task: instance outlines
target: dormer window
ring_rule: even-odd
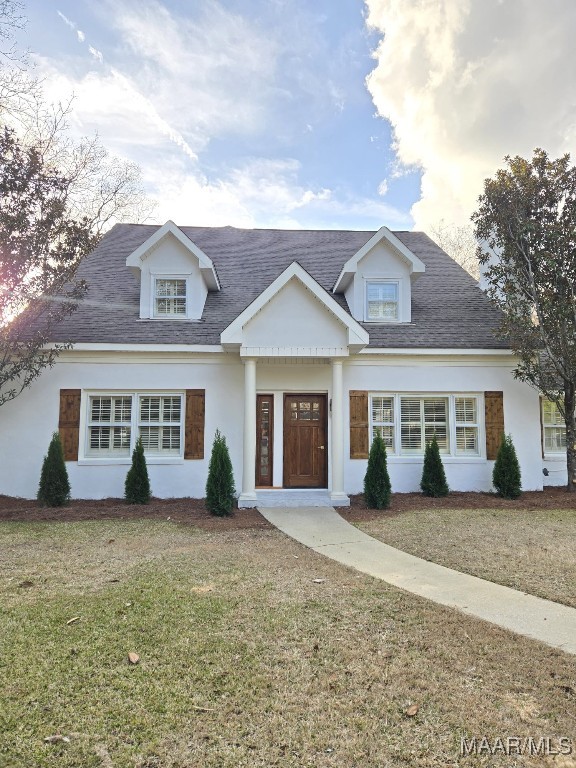
[[[371,322],[398,322],[400,317],[400,298],[399,281],[383,280],[366,280],[366,309],[365,320]]]
[[[160,278],[156,277],[154,280],[154,317],[187,317],[187,280],[184,278],[168,278],[164,277]]]

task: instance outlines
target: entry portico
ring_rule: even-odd
[[[323,487],[328,491],[332,505],[345,505],[349,503],[344,487],[344,463],[343,440],[344,430],[343,365],[348,357],[368,345],[368,333],[298,263],[294,262],[223,331],[221,338],[222,346],[229,351],[238,353],[244,365],[244,415],[242,488],[239,500],[239,507],[254,506],[258,500],[256,483],[258,442],[262,438],[267,442],[265,458],[268,462],[274,444],[279,448],[282,464],[282,484],[272,486],[279,489]],[[269,369],[290,372],[289,380],[275,384],[271,400],[282,398],[267,414],[266,434],[257,434],[257,395],[271,391]],[[303,377],[300,387],[296,370],[310,365],[320,366],[329,376],[320,376],[319,387],[310,388],[310,377]],[[270,438],[272,432],[277,436],[273,444]],[[275,477],[280,475],[277,467]]]

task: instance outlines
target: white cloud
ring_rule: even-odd
[[[95,59],[101,63],[103,63],[103,56],[102,52],[95,48],[91,45],[89,45],[89,52],[93,57]]]
[[[417,228],[428,228],[442,219],[464,224],[474,209],[485,178],[493,175],[507,154],[529,156],[538,145],[555,155],[576,149],[576,102],[570,98],[576,69],[576,49],[573,32],[576,27],[576,4],[571,0],[549,0],[545,3],[526,0],[421,0],[415,4],[400,0],[366,0],[368,24],[384,35],[375,54],[377,64],[367,82],[379,114],[390,120],[394,130],[395,147],[400,163],[422,169],[421,198],[412,209]]]
[[[78,40],[82,43],[85,42],[85,35],[83,31],[78,29],[77,28],[76,32]]]
[[[382,180],[378,187],[378,194],[383,197],[387,194],[388,190],[388,184],[386,180]]]

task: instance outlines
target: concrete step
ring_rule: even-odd
[[[256,490],[256,501],[239,500],[238,504],[239,508],[255,507],[267,508],[290,507],[320,507],[349,506],[349,499],[331,500],[329,492],[325,489],[298,489],[294,490],[282,489],[272,489],[268,490]]]

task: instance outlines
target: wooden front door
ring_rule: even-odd
[[[283,482],[285,488],[327,488],[327,460],[328,456],[326,395],[306,395],[284,395],[284,463]]]

